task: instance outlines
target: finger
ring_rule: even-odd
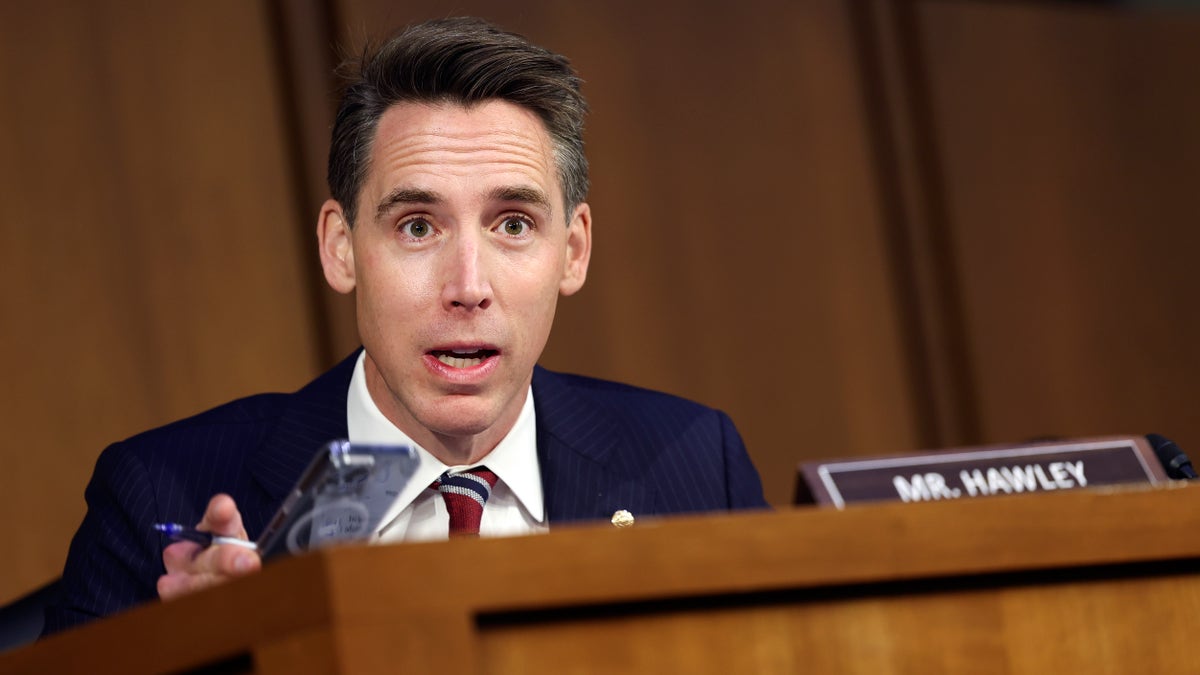
[[[228,545],[217,545],[199,551],[199,545],[189,542],[179,542],[164,549],[164,563],[169,571],[158,579],[157,587],[160,598],[167,600],[208,588],[237,577],[253,573],[261,568],[261,559],[257,553],[238,546]]]
[[[196,557],[203,551],[203,547],[198,543],[187,541],[181,541],[170,544],[162,551],[164,566],[168,573],[184,572],[190,570]]]
[[[197,558],[206,558],[207,570],[219,576],[232,578],[252,573],[261,568],[261,559],[258,553],[241,546],[233,545],[214,545],[204,552]]]
[[[169,573],[159,577],[157,584],[158,595],[163,600],[170,600],[190,594],[208,587],[214,586],[220,582],[219,578],[209,575],[199,575],[184,573]]]
[[[204,515],[196,529],[208,531],[221,535],[248,538],[242,522],[240,513],[233,498],[226,494],[218,494],[211,498]]]
[[[241,576],[255,571],[261,567],[261,559],[257,552],[237,545],[216,545],[205,548],[193,542],[176,542],[163,549],[163,562],[168,574],[179,573],[183,574],[225,576],[232,577]]]

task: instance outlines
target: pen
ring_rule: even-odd
[[[152,528],[177,541],[189,541],[201,544],[206,547],[213,545],[233,545],[257,551],[257,545],[253,542],[235,537],[216,535],[209,532],[201,531],[175,523],[155,523]]]

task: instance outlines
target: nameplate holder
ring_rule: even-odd
[[[1117,484],[1156,484],[1169,480],[1145,438],[1140,436],[1122,436],[1010,445],[983,446],[926,452],[912,455],[804,463],[799,466],[796,496],[796,504],[815,504],[840,508],[858,503],[893,501],[910,502],[943,501],[1007,495],[1062,491]]]

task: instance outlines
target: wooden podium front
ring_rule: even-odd
[[[178,672],[331,673],[663,673],[1196,672],[1200,666],[1191,643],[1200,611],[1200,488],[1177,485],[1152,489],[1090,491],[918,504],[892,504],[835,511],[807,509],[638,522],[624,531],[608,526],[562,527],[542,536],[335,549],[271,565],[260,574],[175,602],[148,605],[0,657],[0,673],[149,673]]]

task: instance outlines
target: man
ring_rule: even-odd
[[[151,528],[154,522],[198,522],[200,529],[242,538],[256,537],[320,445],[333,438],[415,445],[422,462],[378,539],[385,541],[446,536],[454,520],[433,482],[447,474],[461,476],[484,465],[496,476],[478,528],[484,536],[544,531],[552,522],[608,518],[621,509],[640,515],[764,507],[760,481],[731,422],[724,414],[677,398],[609,382],[552,373],[535,366],[549,335],[558,296],[578,292],[586,277],[593,234],[581,130],[586,106],[567,60],[475,19],[451,19],[413,26],[364,58],[341,103],[333,131],[328,172],[332,197],[321,208],[316,232],[326,280],[341,293],[355,292],[363,349],[295,394],[252,396],[113,445],[101,455],[87,493],[89,511],[71,547],[63,578],[63,602],[47,611],[47,633],[160,596],[169,599],[260,568],[258,555],[240,546],[167,543]]]

